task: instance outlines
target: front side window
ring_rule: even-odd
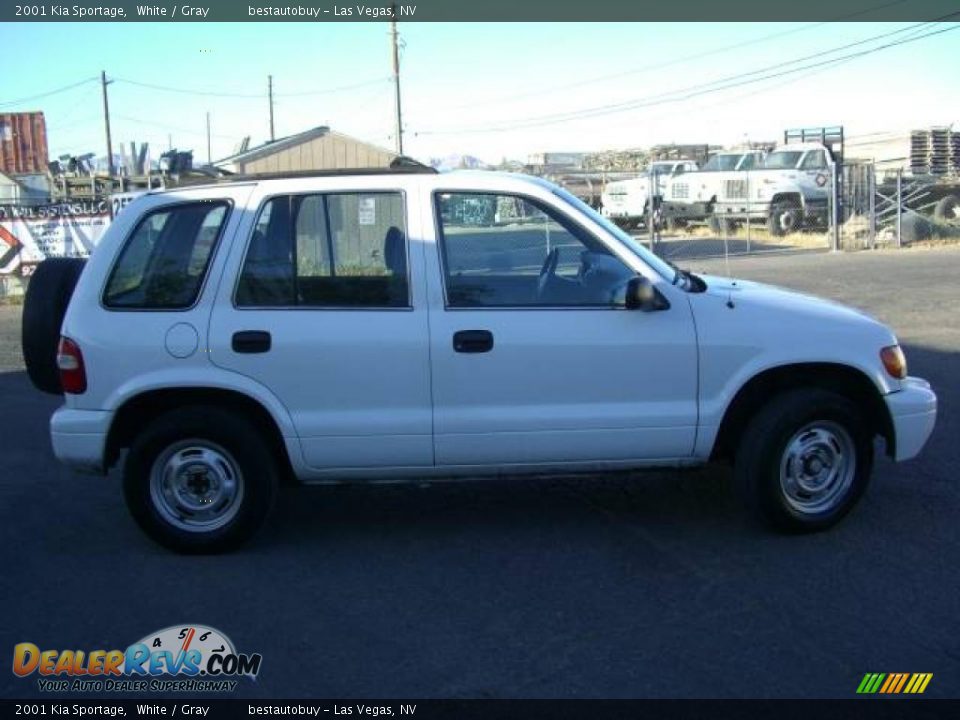
[[[824,153],[821,149],[816,151],[812,151],[807,154],[802,163],[801,168],[806,170],[813,169],[822,169],[826,168],[826,162]]]
[[[259,214],[249,245],[235,296],[236,304],[241,307],[408,307],[407,241],[401,193],[376,192],[278,196],[267,201]]]
[[[622,305],[626,282],[635,274],[593,236],[559,215],[532,200],[517,196],[488,193],[453,192],[436,194],[436,203],[448,307],[594,306],[607,307]]]
[[[196,301],[218,238],[224,225],[228,212],[228,204],[223,201],[203,201],[163,207],[148,213],[139,223],[127,241],[112,271],[104,293],[104,306],[117,309],[183,309],[191,307]]]
[[[777,151],[769,153],[762,162],[763,169],[795,169],[802,153],[798,151]]]
[[[741,156],[733,154],[718,154],[711,157],[707,163],[703,167],[703,171],[728,171],[736,169],[737,163]]]

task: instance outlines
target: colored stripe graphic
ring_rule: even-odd
[[[866,673],[856,690],[856,694],[923,694],[932,679],[933,673]]]

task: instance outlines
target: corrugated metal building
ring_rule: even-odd
[[[240,174],[342,169],[347,168],[372,168],[387,167],[396,156],[394,152],[331,130],[324,125],[304,132],[261,145],[215,162],[215,166]]]
[[[0,114],[0,171],[9,174],[21,174],[46,173],[48,169],[48,150],[45,120],[42,112],[30,112],[28,113],[8,113]]]

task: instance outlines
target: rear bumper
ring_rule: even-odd
[[[909,377],[902,381],[901,390],[889,394],[884,397],[893,423],[895,447],[894,460],[899,461],[907,460],[918,455],[929,438],[935,425],[937,410],[937,399],[928,382],[919,378]]]
[[[51,439],[54,453],[58,460],[70,467],[83,472],[104,473],[104,450],[112,413],[105,411],[79,410],[62,407],[55,411],[50,421]]]

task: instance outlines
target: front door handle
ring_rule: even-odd
[[[494,345],[494,340],[493,335],[490,331],[484,330],[465,330],[456,332],[453,336],[453,349],[459,353],[483,353],[491,351]]]
[[[243,354],[262,353],[268,352],[271,348],[272,341],[270,333],[265,331],[240,331],[233,334],[232,339],[232,348],[234,352]]]

